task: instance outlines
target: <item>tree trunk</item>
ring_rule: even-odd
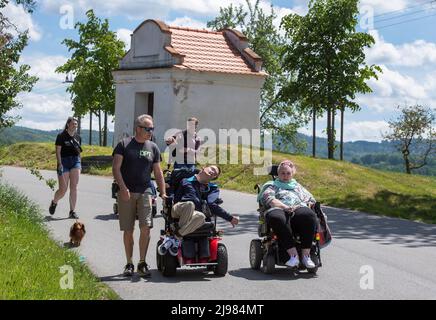
[[[313,107],[313,144],[312,148],[313,154],[313,158],[316,158],[316,109],[317,108]]]
[[[341,126],[340,143],[340,160],[343,161],[343,142],[344,124],[344,106],[342,106],[341,109]]]
[[[100,109],[98,114],[99,124],[99,146],[102,146],[102,133],[101,118],[101,111]]]
[[[335,157],[335,142],[336,138],[335,129],[335,120],[336,110],[337,109],[333,108],[332,113],[332,119],[331,132],[331,136],[332,142],[331,140],[332,155],[332,159],[336,158]]]
[[[333,159],[332,150],[332,114],[330,106],[328,106],[327,111],[327,131],[328,149],[328,159]]]
[[[406,172],[407,174],[411,174],[411,166],[410,161],[408,157],[409,153],[407,149],[404,153],[403,151],[403,157],[405,162]]]
[[[90,111],[90,116],[89,131],[89,145],[92,145],[92,111]]]
[[[81,116],[78,116],[77,118],[78,126],[77,131],[77,133],[80,137],[81,131]]]
[[[103,145],[106,146],[107,146],[108,130],[107,120],[108,121],[107,111],[105,111],[104,114],[104,128]]]

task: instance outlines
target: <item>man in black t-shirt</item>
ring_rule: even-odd
[[[165,185],[162,171],[160,167],[160,152],[156,144],[150,140],[154,130],[152,117],[148,115],[141,115],[135,121],[135,137],[125,138],[115,147],[113,154],[113,175],[120,188],[118,195],[118,205],[120,230],[124,232],[124,243],[127,262],[124,272],[125,276],[131,276],[134,270],[134,266],[132,262],[133,248],[133,233],[136,215],[138,216],[140,231],[139,247],[140,251],[140,260],[137,267],[138,273],[142,276],[149,277],[151,274],[145,261],[150,238],[150,229],[153,225],[152,208],[152,202],[151,171],[153,170],[162,198],[166,198],[165,191]]]

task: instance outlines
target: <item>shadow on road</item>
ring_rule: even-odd
[[[436,247],[436,225],[424,224],[411,221],[366,214],[346,210],[331,208],[324,208],[328,217],[329,225],[332,231],[333,239],[348,239],[371,240],[384,245],[400,244],[410,248],[423,247]]]
[[[118,215],[117,215],[113,213],[109,214],[104,214],[95,216],[94,219],[105,221],[116,220],[118,220]]]
[[[254,270],[250,268],[243,268],[236,270],[229,271],[229,274],[235,277],[242,278],[249,280],[255,281],[278,280],[289,280],[310,279],[317,278],[317,276],[306,272],[294,272],[287,268],[283,268],[277,267],[273,274],[265,274],[260,270]]]
[[[238,225],[234,229],[230,223],[220,218],[217,218],[217,230],[224,230],[224,237],[226,236],[241,235],[239,234],[252,233],[257,234],[258,226],[258,212],[249,212],[251,213],[239,216],[240,220]]]
[[[136,283],[140,281],[141,281],[141,277],[139,275],[135,274],[131,277],[127,277],[122,274],[116,274],[118,275],[108,276],[104,276],[99,278],[101,281],[106,282],[127,282]]]
[[[213,272],[207,272],[205,268],[201,269],[178,269],[176,275],[173,277],[164,277],[160,272],[156,270],[152,271],[152,278],[143,279],[147,282],[156,283],[170,283],[193,282],[206,282],[211,281],[215,278],[221,278],[213,274]]]
[[[71,220],[70,219],[69,217],[61,218],[55,218],[52,216],[45,216],[43,220],[46,222],[55,221]]]

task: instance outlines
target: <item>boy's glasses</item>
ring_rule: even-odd
[[[145,132],[153,132],[154,131],[154,127],[145,127],[139,126],[139,127],[144,129]]]

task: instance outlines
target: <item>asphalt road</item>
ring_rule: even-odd
[[[322,251],[323,266],[315,277],[306,273],[294,274],[288,269],[279,266],[272,276],[250,269],[248,255],[250,240],[257,237],[256,196],[232,191],[222,191],[223,207],[240,216],[240,225],[234,228],[222,219],[219,225],[224,231],[223,243],[227,246],[229,257],[229,270],[225,278],[197,270],[179,270],[175,278],[165,278],[156,270],[155,247],[163,221],[159,213],[155,219],[147,260],[151,267],[152,277],[145,280],[136,276],[129,280],[121,275],[125,262],[123,244],[117,218],[112,212],[113,199],[110,192],[111,178],[82,175],[80,179],[77,212],[86,226],[87,232],[81,246],[77,249],[91,269],[99,278],[110,286],[124,299],[324,299],[436,299],[436,226],[327,207],[325,209],[334,238],[333,243]],[[2,180],[15,186],[42,207],[53,238],[62,244],[69,241],[68,235],[72,220],[66,219],[68,212],[68,197],[62,199],[53,218],[48,213],[48,208],[53,192],[26,169],[11,167],[2,167]],[[137,232],[135,234],[134,264],[138,261]],[[42,171],[44,178],[55,178],[55,172]],[[373,274],[373,282],[369,277]]]

